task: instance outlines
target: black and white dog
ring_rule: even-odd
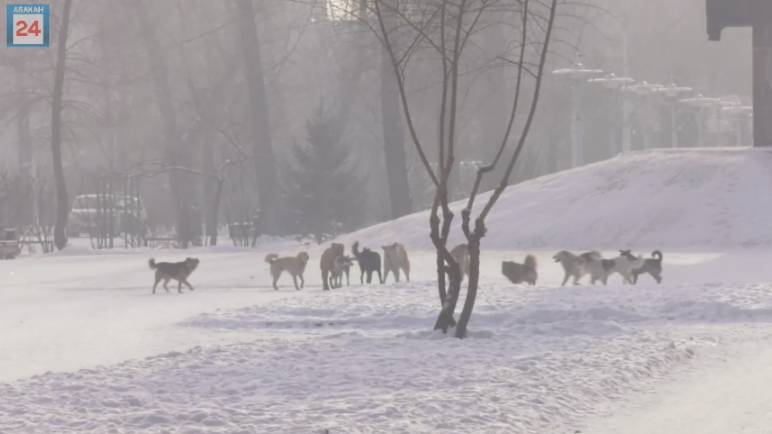
[[[662,266],[663,256],[660,250],[654,250],[651,255],[653,257],[644,259],[642,265],[632,271],[632,280],[634,284],[637,283],[638,277],[639,275],[648,273],[656,280],[658,284],[662,282]]]

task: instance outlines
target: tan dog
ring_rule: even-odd
[[[573,277],[573,284],[578,285],[581,278],[585,275],[590,274],[594,283],[597,279],[603,279],[604,273],[602,262],[602,257],[600,253],[595,251],[587,252],[577,255],[567,251],[563,250],[554,255],[554,260],[562,265],[565,274],[562,285],[567,283],[570,277]]]
[[[390,271],[394,274],[395,281],[399,283],[400,269],[404,272],[408,283],[410,280],[410,264],[408,256],[404,246],[401,244],[396,242],[392,244],[382,247],[384,251],[384,276],[383,281],[385,283]]]
[[[462,281],[469,272],[469,266],[470,258],[467,244],[461,244],[454,247],[450,252],[454,259],[460,266],[460,277]]]
[[[294,285],[296,290],[303,288],[304,284],[304,279],[303,275],[306,265],[309,260],[309,255],[305,252],[300,252],[296,257],[279,257],[276,253],[269,254],[265,257],[265,261],[270,265],[270,272],[273,278],[273,288],[278,291],[277,282],[282,273],[286,271],[292,276]],[[298,277],[300,280],[300,286],[298,286]]]
[[[164,281],[163,286],[166,291],[169,292],[168,283],[171,279],[178,281],[178,292],[182,294],[182,285],[185,284],[191,290],[195,290],[187,280],[199,264],[199,259],[188,257],[185,261],[174,263],[164,262],[156,263],[154,259],[150,259],[148,263],[150,268],[155,271],[155,282],[153,288],[153,294],[155,294],[158,283],[162,280]]]
[[[502,274],[508,278],[513,284],[527,283],[534,286],[538,278],[537,267],[537,263],[536,258],[532,255],[527,255],[523,264],[521,264],[511,261],[506,261],[502,262]]]
[[[323,290],[329,290],[331,285],[331,280],[334,274],[336,259],[340,256],[344,256],[344,244],[334,243],[324,251],[320,259],[320,267],[322,276]]]

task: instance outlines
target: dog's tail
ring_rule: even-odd
[[[663,259],[663,255],[661,251],[657,250],[656,250],[652,252],[651,256],[655,259],[657,260],[657,262],[661,263]]]
[[[155,270],[157,267],[157,265],[154,258],[151,258],[148,262],[149,268]]]
[[[360,257],[361,254],[359,250],[359,243],[357,240],[352,246],[352,252],[356,258]]]
[[[271,254],[266,255],[265,260],[266,263],[271,264],[277,259],[279,258],[279,255],[274,253],[269,253]]]

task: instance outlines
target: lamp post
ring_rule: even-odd
[[[673,83],[668,86],[662,87],[658,92],[665,97],[669,104],[671,119],[671,147],[675,148],[679,148],[678,107],[678,100],[694,91],[691,87],[683,86],[679,86]]]
[[[625,88],[635,82],[634,78],[626,77],[618,77],[613,72],[603,77],[589,79],[587,83],[600,85],[605,88],[615,92],[616,91],[623,90],[618,95],[617,100],[621,99],[621,121],[622,137],[621,152],[627,152],[631,150],[631,132],[629,118],[630,114],[629,101],[625,92]],[[609,150],[611,156],[617,153],[619,145],[616,140],[618,139],[613,128],[610,134]]]
[[[638,96],[645,102],[647,97],[660,91],[665,87],[659,84],[652,84],[644,81],[627,87],[628,91]],[[650,131],[649,132],[652,123],[650,117],[651,111],[646,111],[641,117],[643,144],[644,149],[648,149],[651,148]],[[640,106],[645,110],[653,110],[651,106],[644,103]]]
[[[583,120],[581,116],[581,92],[580,85],[587,82],[590,77],[600,75],[604,71],[597,69],[589,69],[579,62],[570,67],[554,70],[553,75],[566,78],[570,81],[571,101],[571,168],[577,167],[583,164],[583,147],[584,129]]]
[[[723,106],[721,110],[723,114],[730,116],[734,121],[736,146],[744,146],[745,143],[746,131],[750,130],[749,125],[752,121],[753,117],[753,106],[742,105],[738,104],[739,105],[729,105]]]
[[[697,96],[679,100],[680,103],[693,107],[697,109],[697,119],[698,147],[705,147],[705,131],[706,125],[705,112],[710,109],[720,105],[720,99],[706,97],[699,93]]]

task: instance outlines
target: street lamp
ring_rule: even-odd
[[[589,79],[587,83],[600,85],[612,91],[622,90],[621,94],[622,108],[621,124],[622,132],[622,152],[627,152],[631,150],[631,132],[629,118],[632,110],[625,91],[624,93],[625,88],[636,82],[633,78],[627,77],[618,77],[613,72],[603,77]],[[616,153],[617,147],[617,138],[612,129],[610,137],[609,149],[612,156]]]
[[[728,115],[734,119],[736,135],[736,146],[743,146],[745,142],[744,138],[746,129],[751,130],[748,127],[753,118],[753,107],[745,105],[738,104],[736,105],[726,105],[721,108],[722,113]]]
[[[671,147],[678,148],[679,146],[678,110],[677,103],[679,99],[687,94],[689,94],[694,91],[691,87],[683,86],[677,86],[674,82],[668,86],[663,87],[657,91],[668,100],[669,104],[671,119]]]
[[[651,148],[650,131],[653,123],[654,115],[653,113],[654,109],[651,105],[646,105],[647,97],[660,91],[665,87],[661,85],[649,83],[643,80],[642,82],[629,86],[625,90],[636,95],[644,102],[641,106],[643,110],[643,115],[639,117],[641,126],[641,132],[643,139],[643,146],[645,150]]]
[[[581,100],[581,90],[579,85],[587,82],[590,77],[596,76],[602,74],[603,70],[586,68],[582,63],[578,62],[568,68],[557,69],[552,72],[556,77],[564,77],[570,81],[571,97],[571,167],[577,167],[583,164],[583,140],[584,136],[583,123],[580,112]]]
[[[718,98],[712,98],[706,97],[699,93],[696,97],[681,99],[679,102],[688,106],[696,108],[698,112],[697,116],[698,124],[697,130],[698,132],[698,147],[705,147],[705,129],[706,125],[705,112],[715,107],[720,105],[721,100]]]

